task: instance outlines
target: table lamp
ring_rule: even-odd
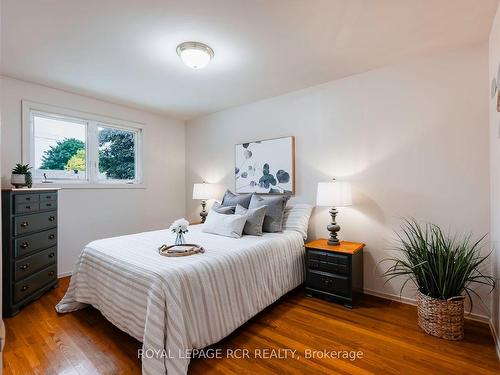
[[[208,214],[208,212],[204,209],[206,208],[207,200],[213,198],[213,184],[209,184],[204,182],[202,183],[195,183],[193,187],[193,200],[201,200],[202,211],[200,212],[201,222],[204,223]]]
[[[329,211],[332,219],[331,223],[326,228],[331,232],[327,243],[330,245],[339,245],[340,243],[337,237],[340,227],[336,222],[336,216],[338,213],[336,207],[348,206],[352,205],[352,196],[350,183],[345,181],[339,181],[335,180],[328,182],[319,182],[317,192],[317,206],[323,206],[332,207]]]

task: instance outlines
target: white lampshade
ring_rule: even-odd
[[[349,182],[343,181],[338,181],[334,180],[329,182],[322,182],[318,183],[317,196],[317,205],[322,206],[335,207],[348,206],[352,205],[352,199],[351,186]]]
[[[193,199],[203,200],[207,200],[213,198],[214,191],[213,186],[213,184],[205,183],[195,183],[193,186]]]

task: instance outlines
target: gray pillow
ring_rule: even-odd
[[[243,231],[244,234],[262,236],[263,234],[262,229],[266,211],[267,207],[265,206],[255,208],[251,209],[246,209],[240,205],[236,205],[235,215],[246,215],[246,222]]]
[[[234,206],[223,206],[219,203],[215,201],[211,209],[221,214],[234,214],[235,212],[236,207]]]
[[[237,195],[228,190],[227,190],[224,195],[222,202],[222,206],[235,206],[239,204],[245,208],[248,208],[251,199],[253,194],[252,193],[244,194]]]
[[[290,196],[286,195],[263,197],[264,196],[253,195],[249,204],[249,208],[255,208],[259,207],[266,206],[266,210],[263,225],[263,232],[282,232],[282,226],[284,210],[287,202]]]

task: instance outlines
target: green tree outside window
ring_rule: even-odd
[[[99,172],[105,174],[108,179],[131,180],[135,178],[135,133],[118,129],[108,128],[99,128]],[[74,138],[70,138],[59,141],[44,152],[40,169],[58,170],[86,171],[86,165],[85,142]]]
[[[102,128],[99,132],[99,172],[106,174],[107,178],[116,179],[131,180],[135,178],[135,137],[133,132],[110,128]]]
[[[78,150],[77,150],[76,154],[71,157],[66,165],[66,169],[74,171],[85,171],[86,169],[86,160],[85,149],[80,149]]]
[[[64,170],[68,162],[78,151],[78,150],[85,149],[85,145],[83,141],[74,138],[70,138],[57,142],[55,146],[51,146],[49,149],[45,151],[42,157],[42,163],[39,169],[58,170]]]

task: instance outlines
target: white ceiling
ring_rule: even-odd
[[[498,0],[165,0],[1,0],[1,72],[6,75],[186,119],[322,83],[370,69],[483,41],[487,38]],[[183,65],[174,50],[181,41],[203,41],[215,50],[215,59],[204,69],[196,71]]]

